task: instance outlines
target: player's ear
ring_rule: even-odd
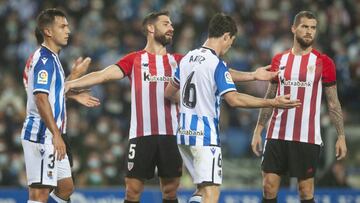
[[[294,25],[292,25],[291,30],[294,35],[296,31],[296,26]]]
[[[226,41],[230,40],[231,37],[229,32],[225,33],[224,32],[223,36],[222,36],[224,41]]]
[[[43,30],[43,34],[48,37],[51,37],[52,35],[52,33],[50,27],[46,26]]]
[[[152,24],[148,24],[147,27],[147,32],[150,33],[154,33],[155,31],[155,26]]]

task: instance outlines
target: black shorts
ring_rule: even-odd
[[[150,179],[154,177],[155,167],[157,167],[158,171],[158,176],[165,178],[171,178],[180,177],[182,173],[182,160],[177,145],[176,136],[162,135],[157,135],[155,136],[146,136],[134,138],[129,140],[128,152],[126,168],[126,177],[129,177],[141,179]]]
[[[318,145],[306,143],[291,141],[280,140],[272,139],[268,139],[266,142],[263,156],[262,165],[262,170],[267,173],[275,173],[281,175],[289,174],[290,177],[296,177],[301,180],[314,177],[319,160],[320,152],[320,146]]]

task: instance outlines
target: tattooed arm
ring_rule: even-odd
[[[337,89],[336,85],[332,85],[324,88],[325,95],[326,95],[329,113],[330,118],[336,129],[338,136],[338,137],[335,148],[336,150],[336,154],[337,160],[343,159],[346,155],[347,151],[345,136],[343,118],[341,106],[339,100],[338,101]]]
[[[251,144],[252,149],[254,153],[258,156],[262,155],[261,154],[262,148],[262,144],[261,133],[272,114],[273,110],[273,108],[261,108],[260,111],[256,127],[255,128]],[[269,83],[269,86],[265,96],[265,98],[274,98],[276,95],[276,93],[278,85],[277,83]]]

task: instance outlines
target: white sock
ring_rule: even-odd
[[[41,202],[32,200],[28,200],[27,203],[43,203]]]
[[[188,203],[201,203],[202,199],[202,197],[198,195],[195,195],[190,198]]]
[[[60,203],[67,203],[69,202],[62,199],[57,196],[56,195],[53,190],[50,194],[49,198],[52,198],[55,202]]]

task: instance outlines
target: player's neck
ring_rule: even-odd
[[[159,43],[154,40],[147,40],[147,43],[144,49],[146,51],[149,53],[156,55],[166,55],[167,53],[166,47]]]
[[[217,56],[220,56],[221,50],[222,49],[220,44],[218,40],[219,39],[213,38],[208,38],[203,45],[203,46],[214,50]]]
[[[295,44],[294,45],[291,50],[291,52],[295,55],[305,55],[311,52],[312,50],[312,46],[306,47],[307,48],[302,47],[298,44],[293,43]]]
[[[53,42],[48,40],[45,40],[42,44],[42,46],[46,47],[48,49],[54,53],[56,54],[60,54],[59,53],[61,49],[61,47],[57,45]]]

